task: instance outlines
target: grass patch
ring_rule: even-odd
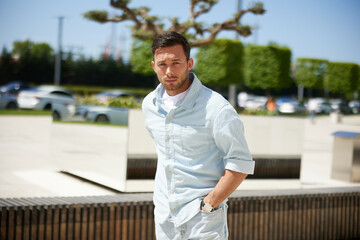
[[[51,116],[52,114],[53,113],[49,110],[34,110],[16,109],[12,110],[4,109],[0,109],[0,115],[17,115],[22,116],[20,115],[27,116]]]
[[[101,126],[122,127],[127,127],[127,125],[123,124],[106,123],[93,122],[85,121],[70,121],[72,120],[67,121],[57,120],[53,120],[54,123],[65,124],[76,124],[93,125]]]

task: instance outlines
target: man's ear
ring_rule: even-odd
[[[188,70],[191,70],[193,66],[194,62],[193,58],[190,58],[188,61]]]
[[[155,63],[156,62],[152,61],[152,67],[155,72]]]

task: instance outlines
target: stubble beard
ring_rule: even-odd
[[[185,85],[188,80],[189,82],[189,73],[187,69],[185,72],[185,73],[180,76],[180,82],[176,82],[174,86],[174,84],[164,84],[166,83],[166,79],[168,79],[168,77],[164,77],[162,82],[165,88],[165,90],[170,91],[174,91],[179,89]],[[169,77],[172,78],[179,79],[179,77]]]

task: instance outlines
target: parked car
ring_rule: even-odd
[[[276,99],[275,104],[276,102],[276,107],[278,112],[286,114],[299,114],[304,113],[306,112],[306,108],[304,104],[295,99],[291,97],[283,97]]]
[[[300,102],[296,100],[291,100],[293,101],[284,102],[280,103],[277,107],[278,112],[288,114],[299,114],[306,113],[306,108],[303,103]]]
[[[0,94],[0,109],[17,109],[18,107],[18,105],[17,100],[15,95],[10,95],[6,94],[2,93],[4,94]]]
[[[348,105],[351,109],[352,113],[356,114],[360,113],[360,101],[356,100],[353,100],[349,102]]]
[[[331,105],[334,110],[335,111],[344,114],[351,114],[353,113],[351,108],[346,103],[346,102],[341,99],[333,99],[329,101]]]
[[[128,109],[126,108],[109,107],[101,106],[94,106],[89,108],[86,116],[86,120],[92,122],[107,123],[122,124],[127,125],[128,123]]]
[[[29,109],[46,110],[51,110],[54,103],[67,104],[75,104],[75,99],[72,93],[69,91],[60,87],[52,86],[39,86],[41,87],[34,88],[27,90],[21,91],[18,95],[17,99],[19,108]]]
[[[7,84],[0,87],[0,93],[3,94],[17,95],[20,91],[29,89],[30,87],[27,83],[20,81],[14,81],[7,83]]]
[[[75,104],[69,103],[53,103],[52,106],[52,114],[53,120],[68,120],[72,119],[75,113]]]
[[[318,113],[323,114],[329,114],[334,111],[334,110],[329,102],[321,102],[319,106],[319,108],[320,108]]]
[[[96,105],[82,104],[77,104],[75,108],[76,108],[74,116],[78,118],[80,118],[84,120],[86,120],[89,109],[96,107],[97,107]]]
[[[259,96],[251,95],[247,98],[245,105],[245,109],[251,109],[256,110],[261,109],[265,109],[265,106],[267,101],[267,97],[263,96]]]
[[[306,107],[309,112],[310,112],[309,109],[309,103],[312,102],[314,104],[316,104],[315,111],[317,113],[322,113],[321,110],[322,112],[321,108],[321,104],[322,106],[323,104],[328,102],[327,101],[325,98],[321,98],[320,97],[316,98],[310,98],[305,104]],[[324,106],[325,109],[327,107],[326,104]]]
[[[108,91],[104,91],[99,93],[94,96],[94,99],[97,99],[100,103],[107,104],[108,104],[109,100],[113,98],[114,99],[124,97],[136,97],[134,94],[126,91],[120,90],[110,90]]]

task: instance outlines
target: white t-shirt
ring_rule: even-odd
[[[164,91],[162,98],[162,100],[165,106],[165,110],[168,112],[173,109],[177,107],[177,104],[183,100],[187,94],[190,88],[187,89],[187,90],[176,95],[172,96],[168,95],[166,91]]]

